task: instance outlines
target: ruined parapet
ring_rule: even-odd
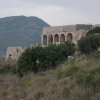
[[[43,34],[51,34],[63,32],[68,32],[75,31],[76,27],[75,25],[68,25],[64,26],[59,26],[49,27],[45,27],[43,30]]]
[[[53,34],[52,33],[54,34],[55,33],[65,32],[69,32],[81,30],[87,30],[85,31],[92,29],[92,25],[80,24],[75,24],[77,25],[73,25],[59,26],[49,27],[45,27],[43,30],[43,34],[47,34],[45,35],[49,34]]]
[[[6,56],[5,60],[18,60],[18,59],[25,50],[27,48],[19,47],[8,47],[7,49]]]
[[[82,30],[87,31],[93,28],[93,25],[89,24],[77,24],[76,26],[76,30]]]

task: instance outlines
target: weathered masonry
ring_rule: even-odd
[[[18,60],[18,59],[25,50],[27,48],[19,47],[8,47],[7,49],[6,56],[5,60]]]
[[[49,27],[45,27],[43,30],[43,32],[41,40],[42,45],[58,44],[62,44],[66,41],[69,41],[74,43],[77,44],[77,41],[81,38],[85,36],[88,30],[92,29],[93,26],[91,25],[82,24],[78,24],[76,25],[71,25],[63,26]]]

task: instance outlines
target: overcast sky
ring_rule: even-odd
[[[30,16],[36,16],[42,19],[48,23],[49,24],[54,26],[55,25],[59,25],[76,24],[99,24],[100,22],[100,0],[0,0],[0,17],[13,16],[21,15]]]

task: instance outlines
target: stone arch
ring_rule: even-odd
[[[72,42],[73,37],[71,33],[68,33],[67,36],[67,41]]]
[[[59,42],[59,35],[57,34],[55,34],[54,38],[54,42]]]
[[[63,34],[61,34],[60,38],[60,42],[61,44],[65,43],[65,35]]]
[[[45,34],[43,37],[43,45],[47,45],[47,36]]]
[[[49,46],[51,44],[53,44],[53,36],[50,34],[48,37],[48,42]]]

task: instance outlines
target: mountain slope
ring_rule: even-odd
[[[30,45],[32,43],[40,43],[41,39],[41,36],[43,27],[50,26],[42,20],[36,17],[32,17],[18,16],[13,16],[11,17],[0,18],[0,56],[4,55],[6,51],[7,47],[12,46],[23,46]]]

